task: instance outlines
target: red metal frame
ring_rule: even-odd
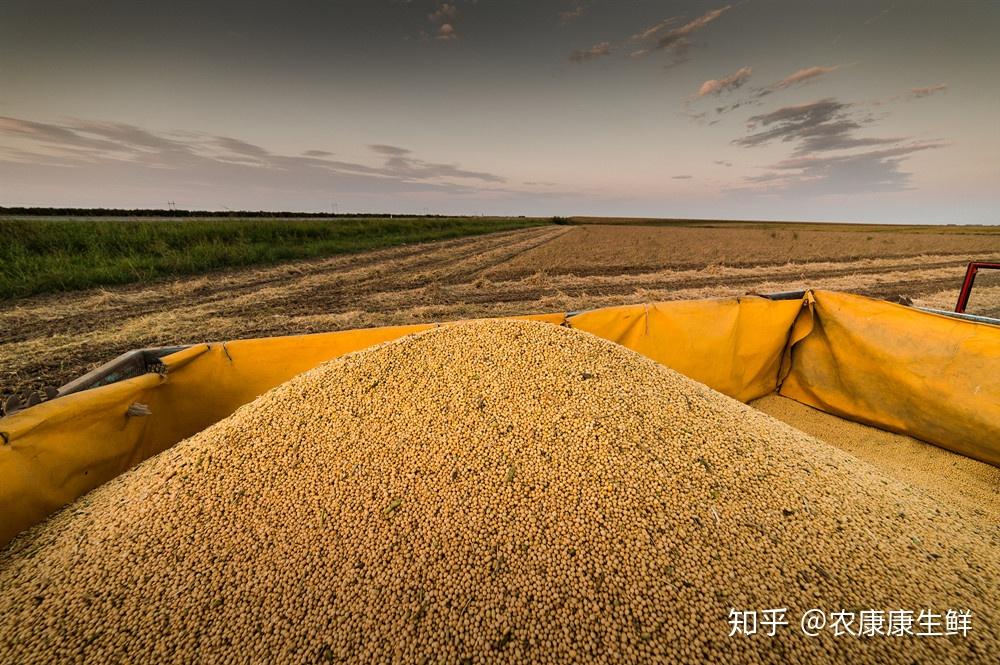
[[[977,274],[980,269],[1000,269],[1000,263],[996,262],[987,262],[975,261],[968,264],[966,273],[955,309],[955,313],[964,313],[966,309],[974,282]]]

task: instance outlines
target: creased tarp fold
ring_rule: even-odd
[[[813,291],[813,313],[810,331],[792,345],[790,369],[780,388],[780,394],[838,416],[917,438],[1000,467],[1000,327],[966,321],[855,295],[825,291]]]

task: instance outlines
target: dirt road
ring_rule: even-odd
[[[32,298],[0,304],[0,395],[59,385],[126,350],[138,347],[313,332],[371,326],[536,312],[577,310],[633,302],[712,297],[791,290],[813,287],[849,291],[884,298],[905,294],[919,304],[951,309],[968,259],[1000,256],[1000,234],[971,232],[924,233],[853,231],[582,226],[549,226],[421,245],[414,245],[258,269],[247,269],[145,285]],[[1000,285],[984,284],[979,301],[981,312],[1000,316]]]

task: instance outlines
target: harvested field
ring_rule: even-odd
[[[1000,318],[1000,270],[981,270],[975,279],[974,286],[967,308],[967,312]],[[953,310],[957,299],[957,291],[953,289],[944,289],[922,295],[917,303],[923,306],[947,310]]]
[[[819,261],[844,263],[865,259],[894,259],[927,255],[958,255],[972,257],[1000,251],[1000,230],[965,233],[922,233],[860,230],[808,230],[776,224],[769,228],[756,228],[750,225],[718,228],[595,225],[576,227],[573,232],[531,252],[523,254],[487,272],[487,276],[513,276],[544,268],[549,273],[582,275],[608,274],[710,266],[745,267],[763,267],[789,264],[807,264]]]
[[[917,227],[736,224],[692,227],[674,226],[549,226],[250,269],[240,269],[168,281],[0,302],[0,394],[62,384],[122,352],[136,347],[323,331],[358,327],[589,308],[646,301],[715,297],[819,287],[887,298],[904,295],[923,305],[952,309],[968,259],[1000,258],[1000,227]],[[1000,315],[1000,290],[974,292],[972,312]]]
[[[0,661],[237,660],[384,662],[885,662],[986,663],[1000,646],[994,603],[1000,568],[996,542],[964,518],[964,512],[865,463],[625,349],[578,331],[535,322],[488,321],[437,328],[321,365],[264,395],[218,424],[120,476],[21,536],[0,558]],[[794,623],[808,610],[966,608],[975,613],[971,632],[959,637],[805,637]],[[730,637],[729,610],[787,607],[790,626],[765,635]]]

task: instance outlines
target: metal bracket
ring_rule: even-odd
[[[160,371],[163,366],[160,358],[187,348],[189,346],[169,346],[134,350],[126,352],[80,377],[61,386],[57,391],[56,398],[70,394],[113,383],[152,372]]]
[[[955,309],[955,313],[965,313],[977,273],[981,269],[1000,269],[1000,263],[994,262],[973,261],[968,264],[966,273]]]

